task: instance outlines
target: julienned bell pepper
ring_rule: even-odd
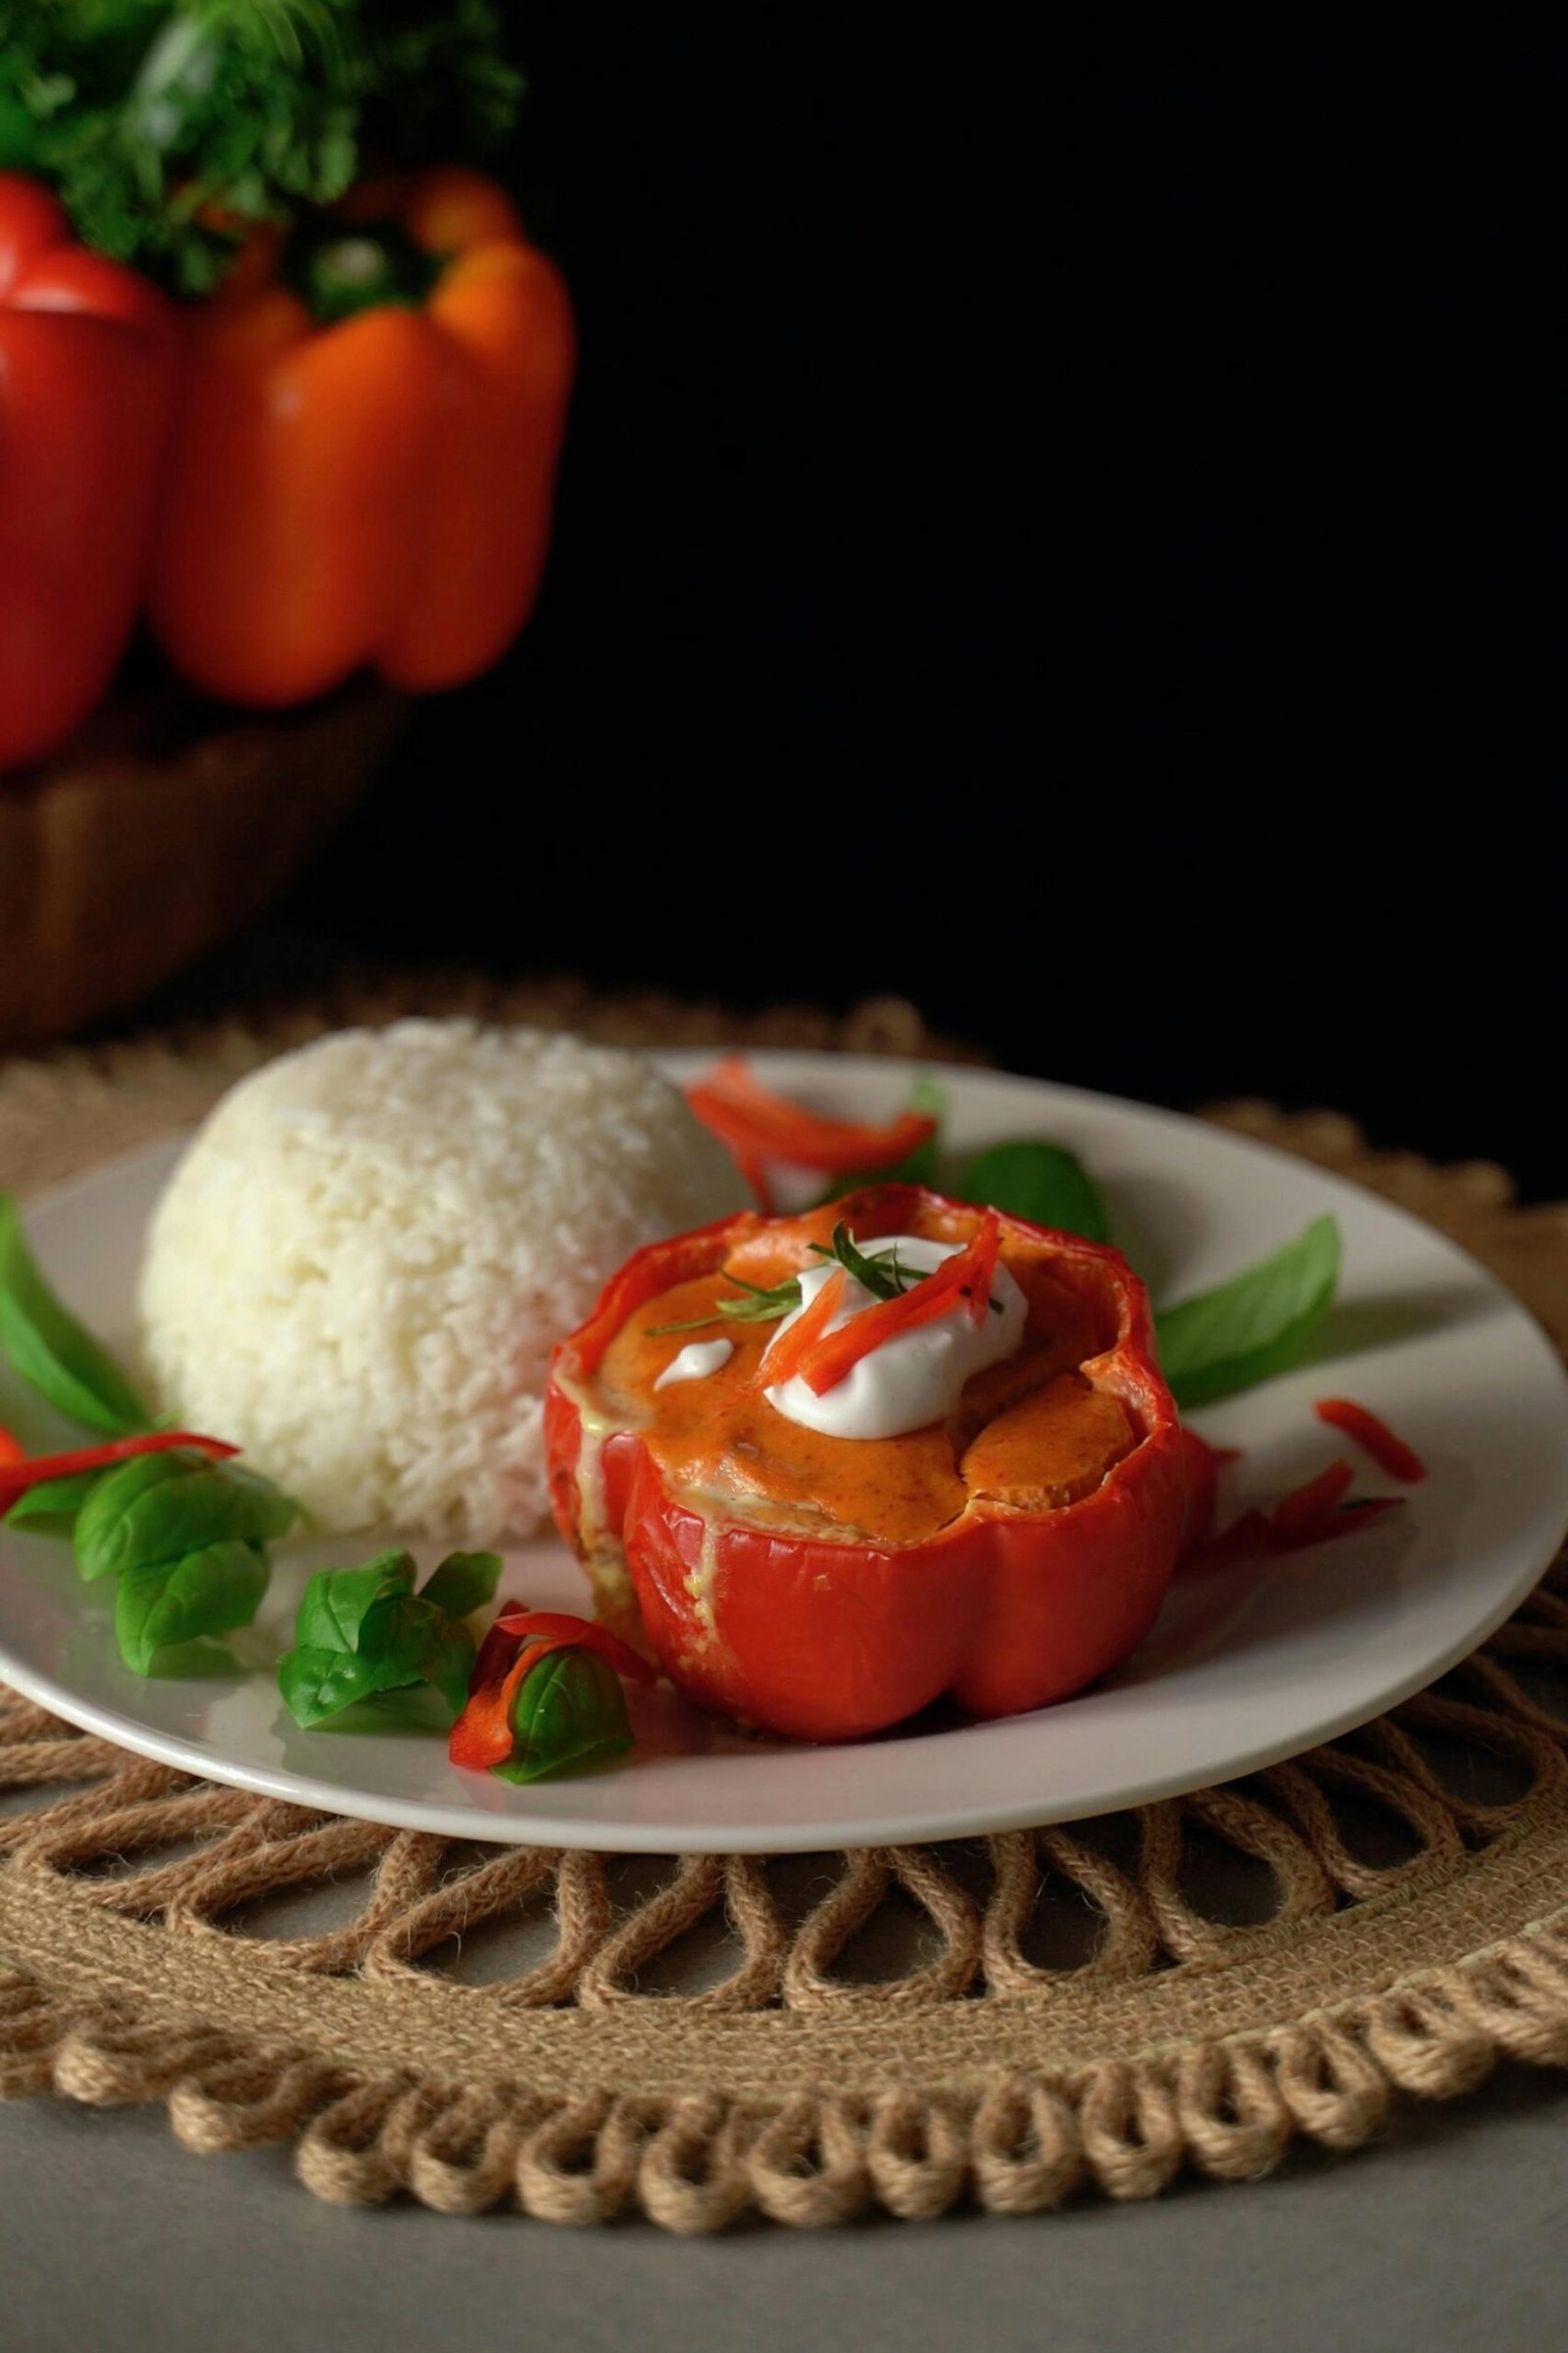
[[[968,1245],[988,1214],[909,1184],[881,1184],[795,1219],[744,1214],[638,1251],[606,1288],[591,1318],[555,1351],[544,1412],[555,1518],[593,1579],[600,1615],[641,1645],[701,1707],[793,1739],[842,1741],[897,1724],[946,1693],[981,1718],[1027,1710],[1075,1692],[1127,1657],[1151,1626],[1166,1591],[1181,1537],[1185,1480],[1177,1411],[1157,1370],[1145,1289],[1116,1251],[1005,1215],[1000,1220],[1001,1260],[1025,1291],[1030,1312],[1020,1351],[972,1379],[949,1423],[880,1443],[807,1433],[777,1413],[755,1375],[777,1324],[726,1318],[695,1335],[734,1344],[722,1373],[655,1388],[658,1373],[693,1335],[683,1329],[739,1279],[766,1287],[807,1264],[842,1217],[858,1242],[905,1232]]]
[[[453,167],[359,191],[323,228],[254,237],[214,299],[193,317],[191,361],[176,454],[151,573],[151,623],[173,663],[200,689],[252,706],[286,707],[325,691],[365,664],[411,692],[452,687],[492,664],[526,619],[537,594],[548,544],[554,481],[575,358],[569,298],[556,265],[527,239],[511,201],[483,176]]]
[[[175,377],[176,346],[172,312],[156,289],[136,273],[76,243],[61,206],[47,190],[20,173],[0,172],[0,769],[37,758],[70,732],[99,702],[130,632],[143,586],[149,531]]]

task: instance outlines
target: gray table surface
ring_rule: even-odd
[[[1509,2067],[1470,2098],[1444,2109],[1403,2108],[1385,2141],[1348,2160],[1302,2153],[1271,2180],[1243,2187],[1187,2183],[1146,2207],[1085,2202],[1058,2216],[1012,2222],[968,2215],[922,2227],[885,2221],[810,2235],[760,2225],[711,2240],[680,2242],[640,2224],[579,2233],[508,2215],[456,2221],[406,2205],[361,2212],[324,2208],[296,2183],[279,2150],[201,2160],[174,2143],[160,2109],[99,2113],[51,2099],[0,2106],[0,2343],[8,2353],[287,2353],[304,2345],[397,2353],[416,2347],[549,2347],[564,2353],[800,2353],[1050,2348],[1052,2353],[1534,2353],[1568,2339],[1568,2079]]]

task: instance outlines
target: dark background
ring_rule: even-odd
[[[172,998],[173,1009],[307,984],[348,958],[582,973],[605,986],[655,984],[744,1005],[896,989],[1015,1068],[1181,1104],[1242,1092],[1350,1109],[1380,1142],[1507,1161],[1532,1195],[1565,1190],[1555,794],[1529,723],[1554,613],[1555,493],[1530,415],[1547,370],[1538,229],[1556,205],[1544,173],[1550,63],[1499,32],[1423,30],[1377,56],[1361,33],[1154,42],[1108,32],[1087,46],[970,19],[926,33],[809,18],[683,31],[531,12],[518,33],[533,91],[510,168],[578,301],[583,353],[547,589],[527,636],[490,679],[422,707],[402,754],[352,824],[260,929]]]

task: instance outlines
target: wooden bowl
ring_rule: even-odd
[[[242,926],[296,870],[318,839],[344,815],[401,728],[405,701],[373,681],[357,683],[296,713],[238,715],[163,689],[109,706],[46,762],[0,779],[0,1048],[23,1047],[60,1037],[138,1000]]]

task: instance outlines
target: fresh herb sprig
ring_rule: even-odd
[[[713,1313],[646,1329],[646,1337],[661,1337],[710,1328],[718,1323],[745,1323],[768,1321],[784,1316],[803,1304],[800,1278],[792,1276],[778,1285],[766,1289],[747,1283],[723,1269],[723,1279],[736,1286],[742,1297],[715,1300]]]
[[[899,1298],[924,1280],[929,1270],[906,1268],[900,1264],[896,1240],[889,1250],[863,1254],[857,1248],[842,1221],[835,1227],[831,1247],[813,1243],[809,1247],[823,1257],[835,1260],[880,1301]],[[1003,1314],[1003,1301],[989,1295],[986,1302],[992,1313]]]
[[[548,1654],[521,1680],[509,1717],[514,1741],[511,1755],[489,1768],[500,1778],[517,1786],[588,1770],[628,1752],[635,1742],[621,1682],[608,1662],[589,1648],[562,1648]]]
[[[135,1457],[98,1476],[74,1518],[74,1546],[79,1573],[89,1582],[113,1575],[116,1582],[116,1634],[122,1656],[132,1672],[145,1678],[157,1673],[160,1653],[251,1625],[270,1581],[269,1544],[294,1525],[298,1506],[270,1481],[249,1470],[182,1449]]]
[[[437,1693],[453,1719],[463,1710],[476,1650],[466,1618],[493,1597],[500,1569],[499,1555],[486,1552],[450,1554],[416,1593],[416,1564],[406,1550],[390,1550],[361,1568],[326,1569],[311,1576],[297,1613],[294,1645],[278,1664],[279,1689],[288,1711],[301,1729],[315,1729],[362,1702],[404,1698],[426,1688]]]
[[[97,1471],[87,1471],[39,1482],[24,1492],[0,1517],[0,1526],[24,1528],[31,1533],[71,1540],[80,1509],[102,1473]]]
[[[116,1634],[123,1663],[143,1678],[159,1672],[161,1655],[193,1642],[228,1634],[252,1622],[270,1579],[269,1544],[288,1530],[299,1514],[293,1501],[259,1474],[185,1446],[139,1454],[110,1467],[43,1481],[21,1495],[4,1516],[6,1524],[72,1541],[83,1579],[116,1578]],[[28,1249],[15,1201],[0,1194],[0,1348],[21,1380],[58,1410],[92,1429],[122,1438],[149,1429],[150,1413],[116,1361],[56,1298]]]
[[[708,1328],[719,1322],[746,1323],[776,1320],[801,1307],[803,1297],[799,1276],[792,1276],[776,1286],[765,1288],[747,1283],[725,1269],[722,1278],[737,1287],[743,1297],[715,1301],[714,1313],[648,1329],[646,1337],[658,1337]],[[830,1244],[813,1243],[808,1246],[821,1258],[839,1264],[878,1300],[896,1299],[924,1279],[925,1270],[908,1268],[899,1262],[896,1245],[891,1250],[865,1253],[858,1249],[844,1220],[835,1225]],[[990,1302],[1001,1313],[1000,1302]]]
[[[845,1222],[841,1220],[834,1227],[830,1245],[812,1243],[809,1247],[817,1255],[839,1264],[878,1300],[900,1297],[921,1279],[924,1270],[906,1269],[899,1263],[896,1242],[891,1250],[867,1254],[858,1249]]]
[[[1099,1245],[1109,1241],[1109,1226],[1101,1193],[1079,1159],[1065,1148],[1034,1140],[1001,1142],[980,1152],[961,1169],[953,1188],[956,1199],[1020,1216],[1042,1226],[1074,1234]]]
[[[467,1700],[452,1729],[447,1753],[460,1770],[493,1771],[508,1780],[524,1784],[597,1764],[631,1747],[633,1739],[621,1679],[647,1685],[657,1680],[653,1665],[602,1624],[560,1611],[533,1611],[516,1601],[503,1608],[488,1633],[469,1681]]]
[[[0,1348],[20,1378],[61,1412],[92,1429],[117,1437],[150,1425],[148,1410],[112,1357],[64,1305],[45,1281],[27,1246],[16,1201],[0,1193]]]
[[[1341,1233],[1333,1214],[1314,1219],[1294,1240],[1212,1290],[1160,1310],[1155,1322],[1161,1370],[1179,1405],[1185,1409],[1211,1402],[1266,1381],[1298,1362],[1334,1302],[1341,1263]]]
[[[80,236],[103,252],[146,270],[182,294],[205,294],[223,276],[245,228],[256,221],[288,221],[338,200],[368,169],[475,158],[498,142],[514,123],[525,83],[507,54],[506,14],[495,0],[35,0],[32,6],[0,12],[0,166],[32,172],[55,185]]]

